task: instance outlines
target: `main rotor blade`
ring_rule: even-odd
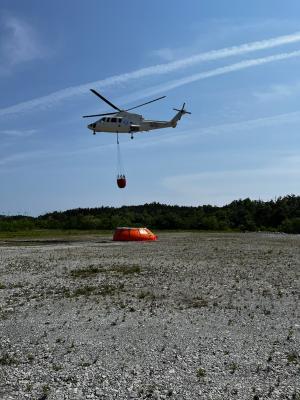
[[[115,113],[117,112],[112,112],[110,113],[106,113],[91,115],[87,115],[81,117],[85,118],[100,116],[113,115],[117,114]]]
[[[93,89],[91,89],[89,90],[101,99],[108,104],[113,108],[118,111],[123,111],[117,107],[95,90]]]
[[[157,101],[166,97],[167,96],[164,96],[160,97],[145,103],[139,105],[125,110],[125,111],[129,111],[137,108],[151,103]]]

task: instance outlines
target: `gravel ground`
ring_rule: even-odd
[[[156,243],[115,243],[104,237],[67,242],[53,241],[0,243],[0,399],[214,399],[300,399],[300,321],[299,317],[300,277],[300,236],[273,234],[219,234],[174,233],[161,235]]]

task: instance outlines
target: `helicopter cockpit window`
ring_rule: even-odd
[[[110,118],[106,118],[106,122],[110,122]]]
[[[117,118],[111,118],[111,122],[115,123],[116,121],[117,123]]]

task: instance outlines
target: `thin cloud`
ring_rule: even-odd
[[[43,52],[42,48],[38,42],[38,39],[32,27],[23,21],[15,17],[8,17],[3,20],[2,19],[1,30],[0,52],[2,60],[2,71],[9,67],[14,66],[21,63],[30,61],[39,58],[43,56]]]
[[[299,95],[300,91],[300,81],[296,81],[298,82],[294,82],[291,84],[275,84],[270,87],[270,88],[260,92],[256,92],[254,93],[254,97],[258,99],[261,102],[266,102],[280,100],[297,95]]]
[[[157,57],[159,58],[163,61],[165,61],[169,62],[174,60],[175,58],[175,54],[173,50],[169,48],[162,48],[160,49],[154,50],[149,53],[149,56],[152,57]]]
[[[43,160],[56,158],[60,158],[73,157],[77,155],[98,153],[102,150],[106,152],[108,148],[115,148],[115,144],[107,144],[105,145],[97,145],[95,146],[76,149],[60,151],[56,149],[50,150],[41,150],[20,152],[8,155],[2,158],[0,156],[0,166],[19,164],[21,166],[23,162],[27,162],[31,160]]]
[[[54,92],[48,95],[24,102],[8,107],[0,109],[0,116],[4,116],[17,113],[29,111],[38,107],[39,109],[48,108],[60,101],[68,98],[86,94],[90,87],[95,87],[99,89],[127,82],[131,80],[143,78],[149,76],[160,75],[181,70],[198,64],[207,61],[217,60],[233,56],[241,55],[256,51],[268,49],[284,45],[295,43],[300,41],[300,31],[292,34],[255,42],[248,43],[237,46],[230,47],[198,54],[187,58],[167,63],[144,68],[131,72],[113,76],[103,80],[95,81]],[[206,72],[207,77],[216,75],[221,73]],[[280,55],[274,56],[273,61],[280,59]],[[253,66],[258,64],[253,62]]]
[[[4,166],[8,164],[21,162],[26,161],[33,159],[41,158],[45,156],[50,156],[50,153],[45,151],[32,151],[30,152],[24,152],[13,154],[10,155],[2,158],[0,158],[0,166]]]
[[[15,130],[9,129],[5,129],[7,130],[2,130],[0,131],[0,135],[4,135],[14,137],[25,137],[30,136],[36,133],[37,131],[36,129],[24,130],[19,130],[13,129]]]

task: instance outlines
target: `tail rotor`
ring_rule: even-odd
[[[173,110],[177,111],[177,114],[172,118],[170,122],[171,122],[171,125],[174,129],[177,125],[177,122],[180,120],[183,115],[187,114],[191,114],[192,113],[185,110],[185,104],[187,103],[183,103],[182,108],[180,109],[173,108]]]
[[[173,110],[174,110],[181,113],[181,115],[187,114],[191,114],[192,113],[185,110],[185,104],[187,103],[183,103],[183,105],[181,109],[177,109],[173,108]]]

